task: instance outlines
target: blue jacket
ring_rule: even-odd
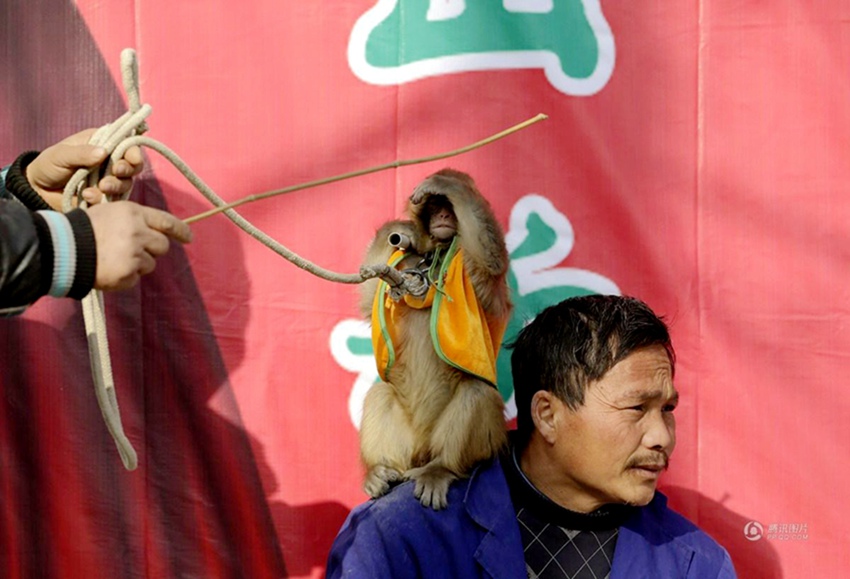
[[[527,576],[520,533],[504,475],[498,460],[478,467],[469,479],[455,482],[449,490],[447,509],[440,511],[424,508],[413,495],[413,482],[407,482],[393,489],[387,496],[363,504],[352,511],[335,540],[328,561],[326,578],[393,578],[525,579]],[[657,492],[652,502],[620,527],[610,579],[666,578],[711,579],[727,579],[736,577],[729,554],[706,534],[680,515],[667,508],[666,497]]]

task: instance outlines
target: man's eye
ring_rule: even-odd
[[[677,406],[674,404],[668,404],[663,407],[663,411],[666,412],[671,413],[675,410]]]
[[[628,410],[636,411],[639,412],[643,412],[645,411],[645,407],[643,405],[639,405],[637,406],[633,406],[628,408]]]

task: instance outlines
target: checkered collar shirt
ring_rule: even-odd
[[[608,578],[610,574],[619,527],[633,513],[633,508],[623,505],[607,505],[589,514],[580,513],[568,510],[553,502],[534,486],[520,468],[516,447],[512,446],[509,459],[502,461],[521,534],[527,571],[529,579],[599,579]]]

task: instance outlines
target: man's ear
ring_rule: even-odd
[[[559,411],[563,405],[553,393],[545,390],[540,390],[533,395],[530,407],[531,415],[535,428],[547,443],[553,444],[556,438]]]

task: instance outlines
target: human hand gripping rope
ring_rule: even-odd
[[[253,225],[233,209],[237,206],[300,190],[393,168],[439,160],[464,153],[493,142],[547,118],[541,114],[485,139],[453,151],[423,158],[400,160],[377,166],[243,198],[231,203],[225,202],[196,175],[177,154],[160,142],[142,135],[148,129],[145,119],[153,112],[149,104],[141,104],[138,83],[138,67],[135,50],[127,48],[121,52],[122,81],[128,100],[128,111],[115,121],[100,128],[91,139],[90,144],[102,147],[110,154],[106,164],[106,172],[133,146],[147,147],[158,152],[180,171],[193,186],[213,204],[215,208],[183,220],[189,224],[222,212],[247,233],[298,267],[326,280],[340,283],[357,284],[373,277],[380,277],[396,288],[396,292],[421,293],[418,280],[408,277],[391,268],[366,269],[354,274],[337,273],[320,267],[294,253]],[[103,296],[101,290],[92,290],[82,302],[83,311],[96,397],[107,427],[117,446],[122,462],[127,470],[134,470],[138,464],[138,455],[123,430],[112,371],[108,345]],[[81,194],[86,187],[95,186],[101,177],[99,167],[88,169],[79,169],[68,182],[63,192],[63,212],[71,211],[75,196],[79,207],[84,209],[88,206]],[[129,198],[129,191],[120,198]],[[108,202],[108,196],[104,196],[102,202]]]

